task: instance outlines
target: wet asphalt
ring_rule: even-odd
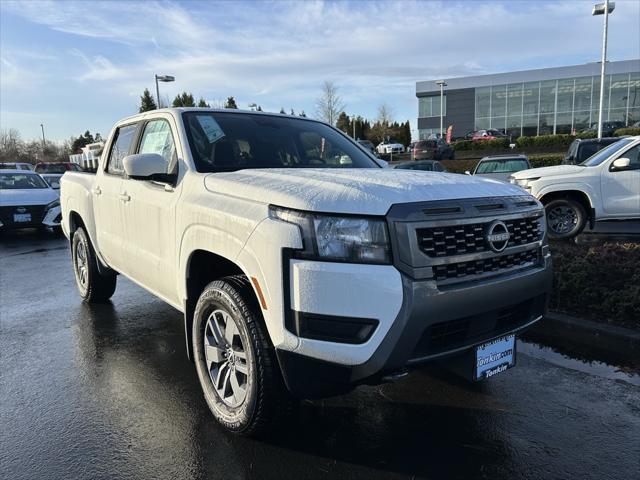
[[[359,479],[430,478],[623,479],[640,478],[640,373],[634,365],[609,364],[594,358],[578,359],[562,355],[564,339],[551,346],[519,341],[518,366],[483,383],[470,384],[434,367],[421,370],[398,382],[376,387],[361,387],[346,396],[306,403],[268,440],[255,440],[230,435],[216,425],[203,399],[193,365],[186,359],[181,314],[120,276],[112,304],[93,306],[83,305],[76,292],[66,239],[30,232],[0,236],[0,478],[15,479],[148,479],[340,478]]]

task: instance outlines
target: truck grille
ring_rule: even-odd
[[[430,257],[443,257],[487,251],[488,249],[484,238],[485,233],[491,222],[485,222],[450,226],[429,227],[417,229],[416,233],[420,250]],[[535,242],[541,238],[540,218],[529,217],[509,220],[504,221],[510,234],[508,246],[517,246]]]
[[[544,211],[542,205],[531,196],[512,196],[508,197],[490,197],[435,201],[396,205],[390,209],[387,218],[390,234],[394,240],[394,263],[398,269],[415,279],[434,279],[438,285],[448,285],[479,280],[523,269],[535,268],[543,262],[542,252],[544,236]]]
[[[469,276],[504,271],[517,267],[522,267],[534,265],[538,262],[538,249],[534,249],[517,253],[498,256],[472,261],[454,263],[442,265],[435,265],[433,268],[434,276],[437,281],[456,279]]]

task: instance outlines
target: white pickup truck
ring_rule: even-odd
[[[384,382],[404,375],[408,368],[439,359],[477,381],[503,371],[515,363],[515,336],[543,317],[550,283],[550,261],[542,205],[518,186],[460,175],[385,169],[368,151],[333,127],[310,119],[261,113],[197,108],[156,110],[118,121],[108,138],[96,174],[70,172],[62,178],[61,196],[64,232],[71,242],[73,266],[79,292],[86,302],[107,301],[115,291],[117,274],[122,274],[184,313],[187,352],[194,362],[206,401],[217,420],[231,431],[250,434],[266,430],[293,398],[315,398],[345,392],[359,384]]]
[[[511,175],[510,182],[524,188],[543,203],[545,207],[549,234],[551,238],[566,239],[574,237],[580,233],[588,221],[593,229],[596,221],[625,220],[640,220],[640,136],[624,138],[599,151],[579,165],[564,165],[520,171]]]

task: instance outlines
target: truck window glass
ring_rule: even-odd
[[[169,123],[165,120],[160,119],[151,121],[145,125],[139,149],[139,153],[155,153],[160,155],[165,159],[167,166],[167,173],[170,173],[170,165],[174,164],[176,157],[176,150],[173,137]]]
[[[242,169],[263,168],[380,168],[374,160],[350,140],[334,129],[322,123],[286,116],[258,114],[252,115],[222,112],[185,112],[183,117],[190,147],[196,168],[200,172],[230,171]],[[202,125],[209,125],[202,117],[211,116],[221,131],[214,136],[208,135]]]
[[[129,154],[134,135],[138,124],[131,124],[118,128],[115,134],[109,157],[107,168],[108,173],[116,175],[122,175],[124,171],[122,160]]]

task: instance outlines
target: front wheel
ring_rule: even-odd
[[[192,340],[197,373],[207,403],[216,420],[228,430],[245,435],[257,435],[266,431],[293,404],[285,388],[275,355],[260,318],[261,313],[248,279],[243,276],[232,276],[210,283],[203,291],[195,307]]]
[[[88,303],[101,303],[106,301],[112,296],[115,291],[117,279],[115,274],[104,275],[99,272],[95,253],[87,235],[83,228],[81,227],[74,232],[72,242],[72,258],[75,277],[77,286],[80,294],[84,301]]]
[[[586,213],[582,205],[574,200],[568,198],[564,199],[556,199],[545,204],[545,209],[547,221],[547,225],[549,237],[553,239],[569,239],[574,237],[580,233],[584,228],[586,221]]]

